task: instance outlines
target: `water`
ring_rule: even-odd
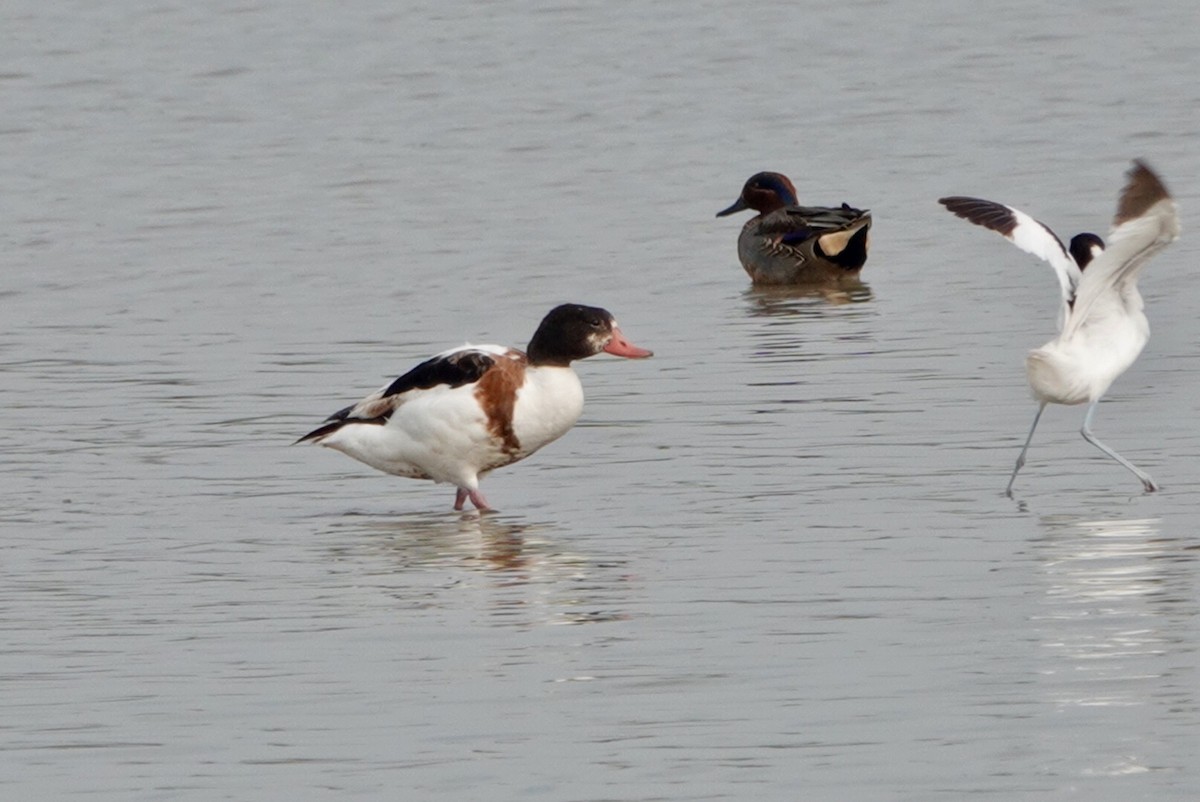
[[[1194,799],[1200,791],[1198,676],[1196,344],[1200,291],[1190,213],[1197,205],[1200,54],[1190,5],[1007,1],[982,9],[950,3],[756,4],[360,4],[313,9],[282,3],[125,3],[8,3],[1,81],[5,260],[1,356],[0,793],[4,798],[725,800]],[[591,360],[578,365],[589,399],[581,425],[535,457],[486,480],[496,516],[456,515],[450,488],[391,479],[330,451],[288,445],[328,413],[372,390],[430,352],[468,340],[522,345],[548,307],[565,299],[607,306],[653,361]],[[1142,284],[1154,333],[1146,351],[1099,409],[1095,431],[1164,485],[1154,496],[1078,437],[1082,409],[1049,409],[1011,502],[1001,492],[1035,409],[1022,380],[1022,353],[1052,336],[1057,290],[1050,270],[935,205],[942,194],[977,194],[1020,205],[1065,234],[1106,228],[1129,159],[1138,155],[1160,170],[1183,209],[1184,237],[1149,266]],[[847,201],[875,212],[874,245],[861,294],[821,297],[750,290],[734,256],[738,223],[713,217],[759,169],[788,172],[809,204]]]

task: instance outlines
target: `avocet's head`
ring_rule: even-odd
[[[1070,242],[1069,251],[1081,271],[1094,259],[1104,251],[1105,246],[1103,241],[1098,235],[1086,232],[1075,235]]]

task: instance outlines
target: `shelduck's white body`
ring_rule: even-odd
[[[627,342],[607,310],[577,305],[563,305],[549,312],[531,341],[528,353],[498,345],[469,345],[437,354],[363,400],[332,415],[326,424],[300,439],[336,449],[380,471],[398,476],[454,484],[458,489],[455,506],[459,510],[468,497],[480,510],[489,508],[479,489],[480,478],[496,468],[521,460],[562,436],[576,423],[583,410],[584,397],[581,382],[569,363],[603,351],[629,358],[645,358],[652,354]]]

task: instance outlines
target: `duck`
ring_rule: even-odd
[[[1057,336],[1026,355],[1026,376],[1038,408],[1004,493],[1010,497],[1042,414],[1049,404],[1071,405],[1088,404],[1081,431],[1085,440],[1134,474],[1148,493],[1159,489],[1153,477],[1095,437],[1090,426],[1098,404],[1115,380],[1135,362],[1149,340],[1150,327],[1136,282],[1151,257],[1178,238],[1180,230],[1176,205],[1159,176],[1143,160],[1134,160],[1121,190],[1108,241],[1089,231],[1074,236],[1067,247],[1049,227],[1012,206],[969,196],[950,196],[938,199],[952,214],[1000,234],[1022,250],[1048,262],[1056,273],[1060,290]]]
[[[739,259],[753,283],[765,285],[796,284],[827,284],[857,279],[866,261],[869,248],[870,213],[842,203],[840,207],[799,206],[794,184],[787,176],[776,172],[759,172],[746,180],[739,197],[733,204],[717,213],[719,218],[748,209],[760,212],[744,224],[738,240]]]
[[[299,438],[295,443],[312,443],[334,449],[386,474],[455,485],[454,510],[462,510],[468,499],[480,512],[493,509],[480,490],[480,480],[489,472],[524,459],[567,433],[581,416],[584,400],[582,385],[570,363],[602,353],[638,360],[652,356],[652,352],[632,344],[623,334],[612,313],[602,308],[577,304],[559,304],[539,324],[525,351],[498,345],[467,345],[437,353],[367,397],[330,415],[321,426]]]

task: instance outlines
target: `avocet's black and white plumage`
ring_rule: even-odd
[[[567,303],[550,311],[539,325],[526,352],[497,345],[470,345],[445,351],[423,362],[378,391],[330,416],[325,424],[299,439],[334,448],[376,469],[394,475],[454,484],[458,488],[454,507],[460,511],[468,497],[479,510],[490,508],[479,488],[479,479],[490,471],[523,459],[567,432],[581,415],[584,400],[581,384],[569,363],[603,352],[629,358],[645,358],[653,354],[626,341],[611,313],[603,309]]]
[[[1176,205],[1157,175],[1143,162],[1135,161],[1122,191],[1107,245],[1095,234],[1076,234],[1067,248],[1048,227],[1017,209],[990,201],[958,196],[939,199],[953,214],[1000,233],[1023,250],[1049,262],[1056,272],[1062,292],[1058,336],[1027,355],[1027,377],[1039,407],[1006,489],[1009,497],[1039,420],[1047,404],[1089,404],[1081,431],[1083,437],[1136,475],[1148,493],[1158,489],[1152,478],[1099,440],[1091,432],[1090,424],[1097,404],[1114,380],[1133,364],[1149,339],[1149,326],[1136,282],[1147,261],[1179,235]]]

